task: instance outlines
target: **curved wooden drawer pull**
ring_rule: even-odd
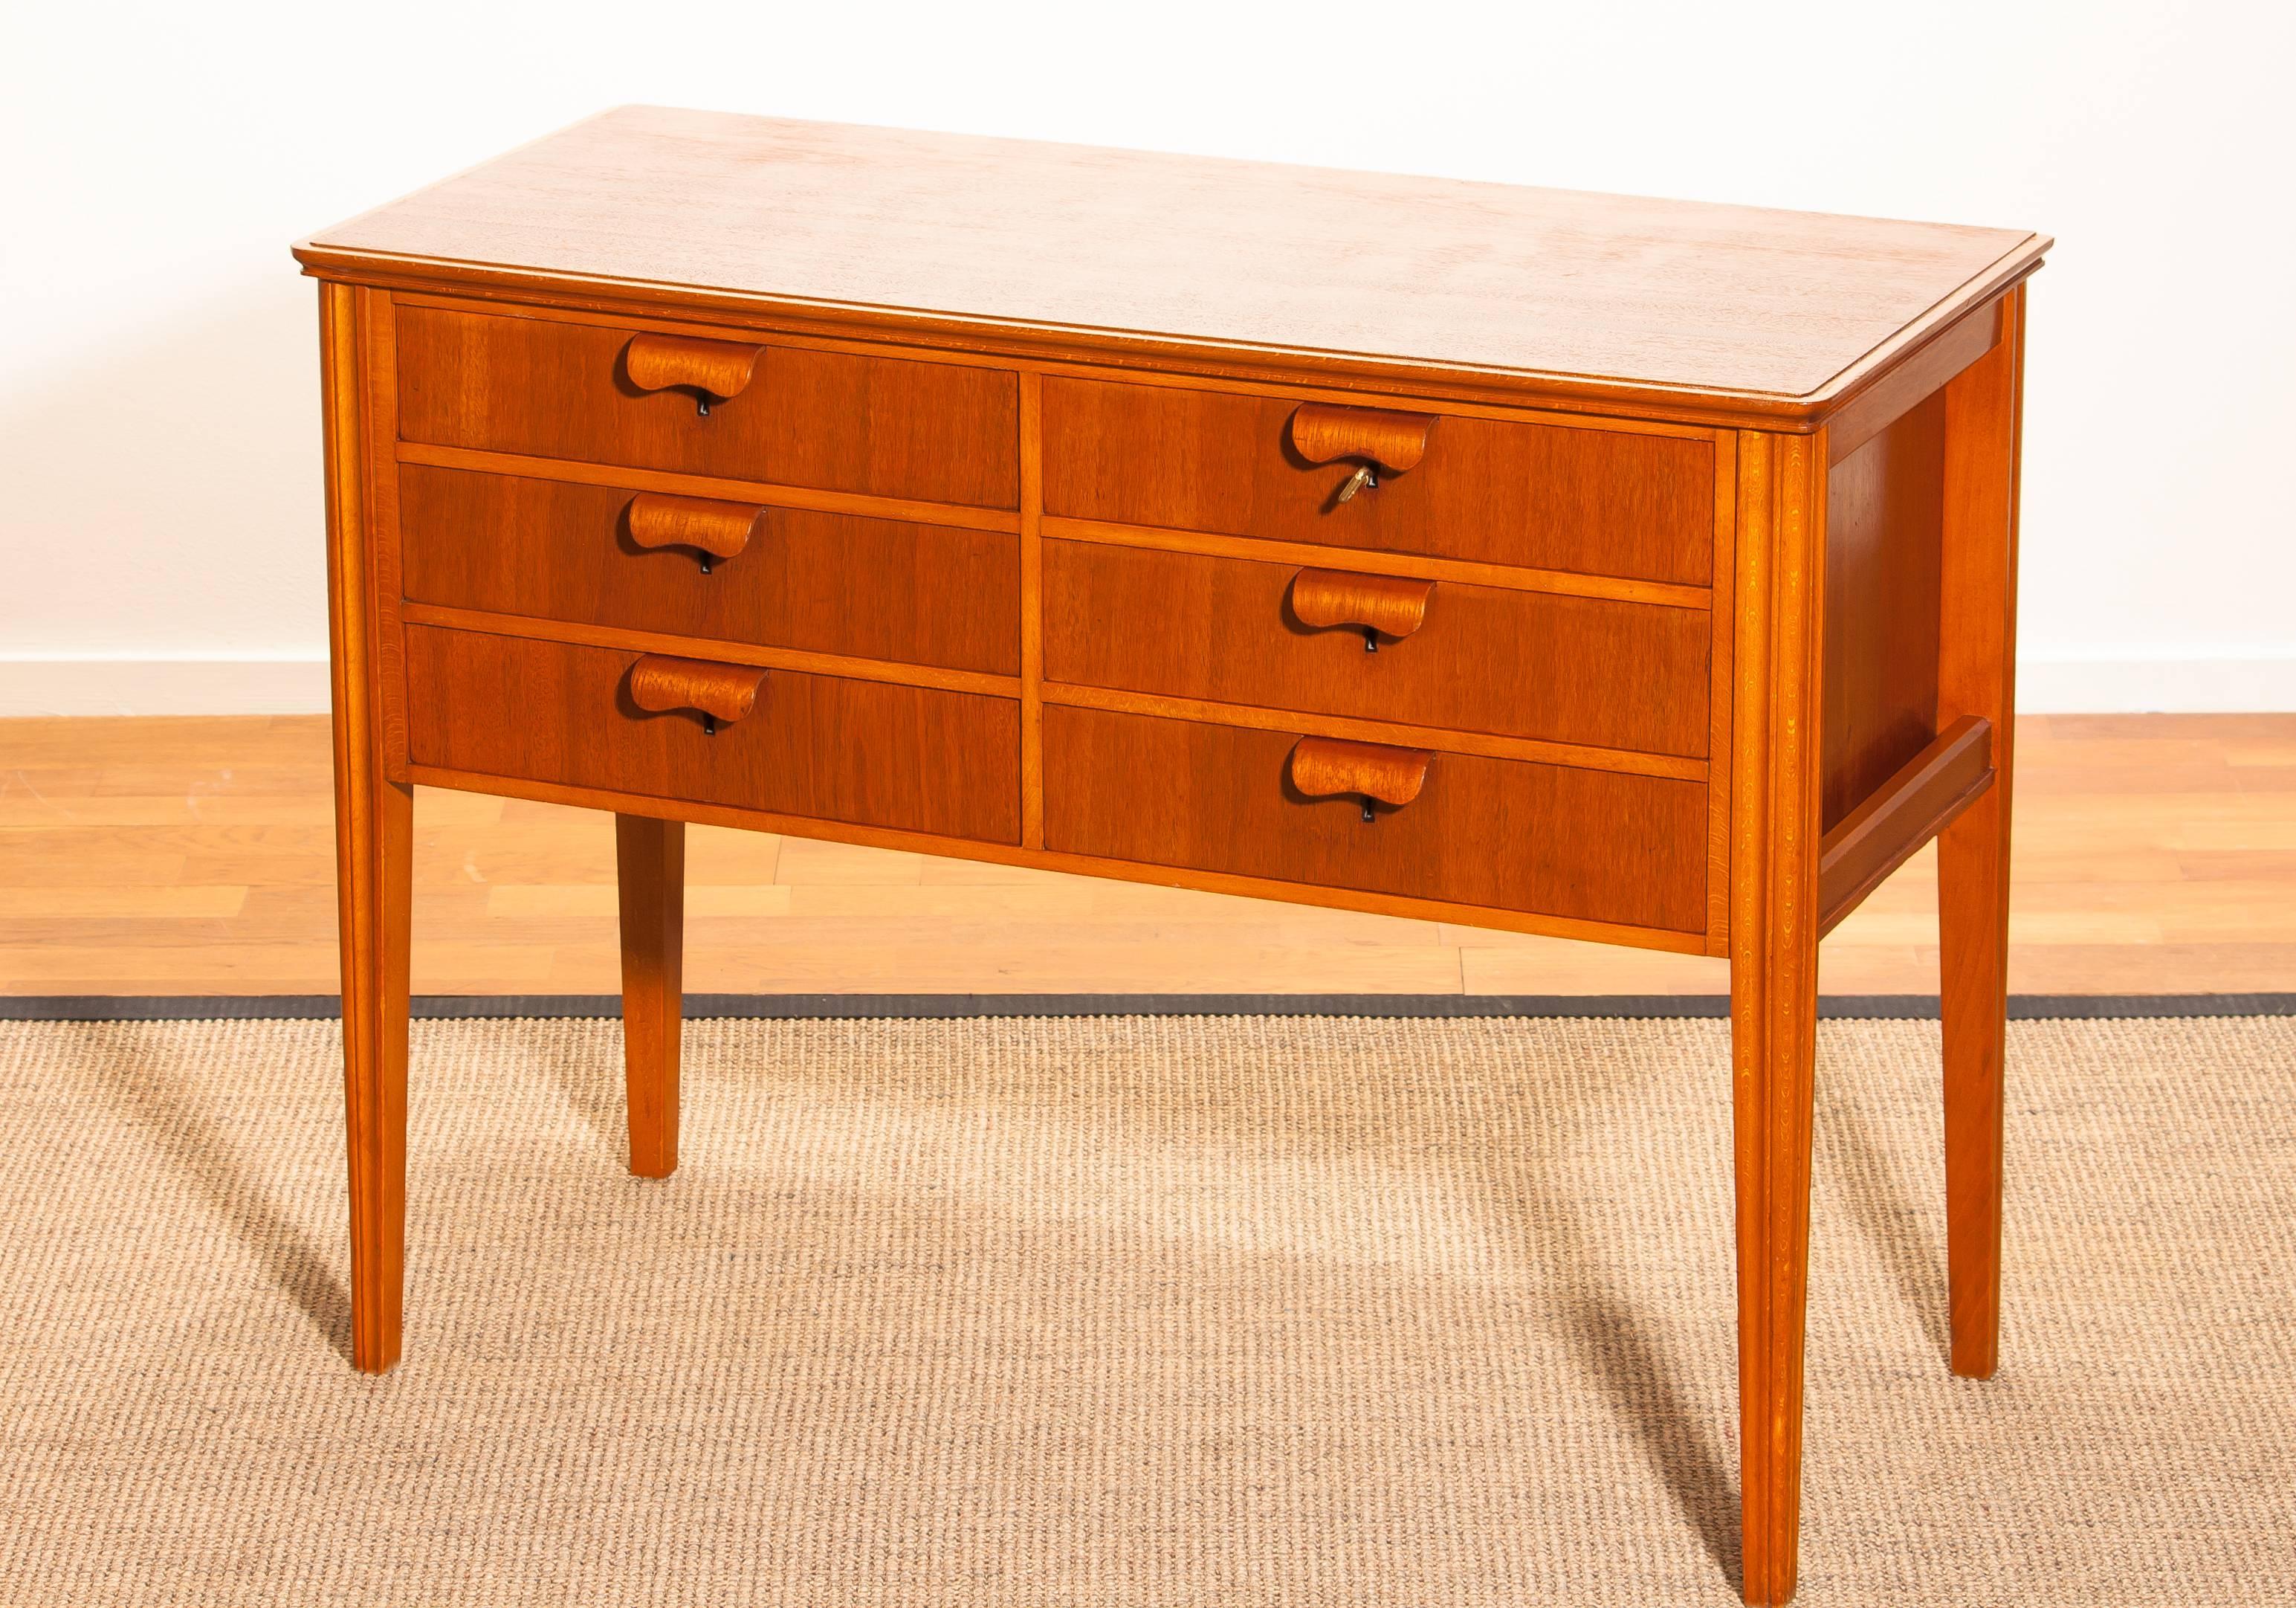
[[[640,710],[659,713],[689,709],[701,714],[705,734],[714,734],[718,723],[733,723],[751,712],[767,671],[761,668],[648,654],[633,664],[627,679],[631,698]]]
[[[633,338],[625,349],[625,364],[631,383],[646,391],[684,387],[696,392],[698,414],[708,414],[711,402],[736,397],[750,381],[763,347],[644,332]]]
[[[730,559],[742,552],[766,520],[768,509],[750,505],[657,493],[641,493],[627,505],[627,516],[632,541],[644,549],[684,546],[699,550],[701,572],[710,573],[713,560]]]
[[[1381,635],[1400,639],[1423,625],[1434,581],[1320,569],[1304,569],[1296,573],[1291,586],[1292,610],[1302,623],[1316,628],[1353,625],[1363,629],[1366,652],[1377,652]]]
[[[1413,802],[1422,791],[1432,757],[1430,751],[1316,737],[1304,737],[1292,749],[1288,763],[1292,784],[1302,794],[1312,798],[1352,795],[1361,798],[1363,821],[1375,821],[1375,802],[1398,807]]]
[[[1349,502],[1360,489],[1377,488],[1380,472],[1399,473],[1418,464],[1424,454],[1435,416],[1406,412],[1306,403],[1292,415],[1290,429],[1293,447],[1310,463],[1322,464],[1341,459],[1357,460],[1357,468],[1337,492],[1337,502]]]

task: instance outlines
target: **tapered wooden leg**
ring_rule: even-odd
[[[404,1237],[406,1165],[411,789],[379,781],[345,809],[339,785],[338,827],[342,1013],[350,1216],[352,1352],[354,1366],[371,1374],[387,1371],[399,1360],[405,1274]]]
[[[1748,432],[1740,436],[1737,638],[1733,718],[1731,902],[1734,1157],[1739,1324],[1742,1595],[1749,1604],[1782,1604],[1792,1596],[1797,1579],[1818,928],[1817,879],[1821,833],[1818,731],[1824,453],[1824,439]]]
[[[667,1177],[676,1168],[678,1142],[685,842],[685,823],[618,814],[616,817],[630,1169],[639,1177]]]
[[[321,287],[321,339],[324,409],[332,695],[342,1020],[349,1197],[351,1344],[353,1366],[372,1374],[389,1370],[400,1356],[404,1280],[412,788],[390,777],[382,711],[384,676],[363,438],[376,426],[362,398],[375,373],[363,345],[375,335],[374,293],[330,283]]]
[[[1945,1154],[1952,1372],[1967,1377],[1988,1378],[1997,1371],[2000,1300],[2006,983],[2007,798],[1997,779],[1997,785],[1941,835],[1939,866]]]
[[[1784,1603],[1795,1590],[1799,1532],[1816,990],[1814,948],[1808,954],[1781,955],[1734,973],[1734,1144],[1739,1327],[1742,1595],[1749,1604]]]
[[[1939,837],[1942,1032],[1952,1371],[1964,1376],[1989,1377],[1997,1367],[2000,1294],[2005,1037],[2014,700],[2013,674],[2018,470],[2024,295],[2021,286],[2004,299],[2002,338],[1990,353],[1952,381],[1947,390],[1941,584],[1939,723],[1974,714],[1991,721],[1995,783]]]

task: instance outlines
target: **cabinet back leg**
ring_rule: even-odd
[[[1738,1301],[1742,1596],[1749,1604],[1784,1604],[1796,1587],[1801,1473],[1816,998],[1814,948],[1809,954],[1778,959],[1734,976],[1734,1113]]]
[[[630,1171],[641,1177],[666,1177],[676,1169],[678,1147],[685,842],[685,823],[618,814],[616,825]]]
[[[1997,786],[1942,834],[1939,847],[1944,1118],[1952,1372],[1966,1377],[1988,1378],[1997,1369],[2000,1300],[2006,975],[2006,841],[2004,790]]]

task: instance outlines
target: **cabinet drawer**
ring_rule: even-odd
[[[1360,455],[1313,463],[1299,444],[1300,404],[1289,399],[1111,382],[1047,379],[1043,387],[1045,509],[1054,516],[1434,555],[1516,566],[1704,586],[1710,582],[1715,499],[1713,450],[1709,439],[1442,415],[1329,408],[1308,451],[1319,455],[1357,440],[1377,444],[1383,420],[1431,420],[1414,463],[1341,502],[1337,495],[1367,458]],[[1360,434],[1348,427],[1352,415],[1365,420]]]
[[[399,508],[404,592],[413,601],[503,613],[1003,674],[1019,669],[1018,538],[1010,535],[860,517],[662,496],[620,488],[411,465],[401,469]]]
[[[1430,583],[1090,543],[1048,541],[1044,549],[1045,668],[1048,680],[1214,701],[1248,704],[1685,757],[1704,757],[1708,744],[1710,620],[1706,611],[1436,581]],[[1424,611],[1416,624],[1390,619],[1373,652],[1357,615],[1380,615],[1379,604],[1333,611],[1330,599],[1352,588],[1406,599]],[[1350,617],[1316,629],[1301,620],[1302,611],[1317,619]]]
[[[1046,844],[1054,850],[1694,933],[1705,926],[1705,786],[1697,783],[1439,752],[1431,756],[1416,798],[1365,822],[1359,800],[1304,797],[1291,772],[1297,734],[1052,706],[1045,709]]]
[[[832,490],[1005,509],[1017,507],[1017,378],[1005,371],[759,344],[707,341],[732,361],[693,371],[739,390],[699,413],[695,387],[642,390],[629,372],[635,331],[580,324],[401,306],[396,325],[401,437],[413,442],[706,474]]]
[[[990,697],[782,671],[758,671],[754,709],[709,733],[696,711],[642,710],[631,682],[641,653],[416,626],[406,630],[407,718],[411,759],[444,768],[1005,843],[1018,841],[1019,726],[1016,704]]]

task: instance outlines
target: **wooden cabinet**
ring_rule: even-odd
[[[414,788],[424,783],[591,806],[618,814],[632,1168],[655,1177],[676,1167],[683,823],[697,821],[1718,956],[1731,963],[1742,1563],[1749,1602],[1784,1602],[1796,1581],[1817,944],[1821,934],[1924,842],[1939,841],[1947,1213],[1953,1368],[1989,1375],[1998,1327],[2007,851],[2024,283],[2050,242],[2036,235],[623,107],[327,231],[296,248],[321,287],[350,1202],[352,1355],[369,1371],[398,1360],[405,1276],[407,942]]]

